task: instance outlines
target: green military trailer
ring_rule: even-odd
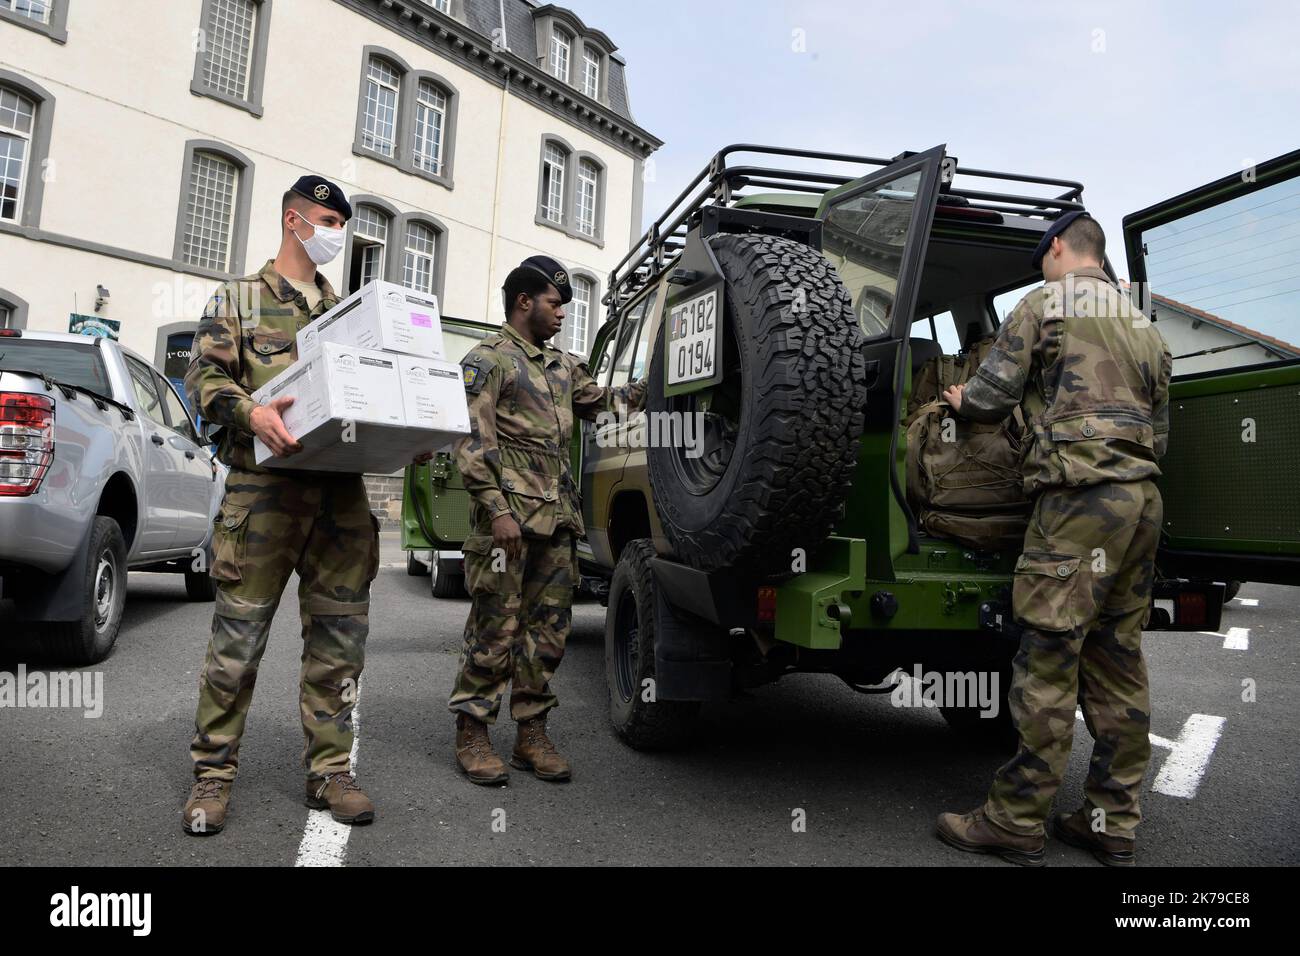
[[[862,692],[892,692],[897,672],[997,673],[1005,695],[1019,633],[1010,611],[1010,587],[1027,510],[1015,479],[1006,483],[1006,504],[962,516],[971,533],[954,537],[918,501],[907,424],[920,400],[913,391],[978,355],[1012,305],[1042,278],[1029,266],[1032,248],[1057,215],[1083,206],[1081,183],[965,168],[941,147],[886,159],[738,144],[719,151],[615,268],[603,296],[609,315],[594,338],[589,365],[600,384],[619,385],[649,374],[645,412],[577,425],[570,463],[581,488],[587,539],[578,546],[584,584],[606,604],[606,658],[611,720],[634,748],[668,748],[688,741],[701,705],[794,672],[831,673]],[[1300,221],[1300,151],[1132,214],[1123,223],[1138,321],[1157,321],[1175,357],[1169,450],[1162,462],[1165,515],[1150,629],[1217,630],[1228,581],[1300,583],[1300,350],[1216,314],[1246,304],[1273,328],[1293,327],[1298,292],[1260,266],[1275,253],[1267,230]],[[468,501],[451,456],[442,453],[428,466],[408,468],[403,547],[456,549],[467,532]],[[942,711],[955,731],[1004,745],[1011,728],[1005,705],[992,720],[949,699]],[[491,327],[445,319],[444,327],[461,354]],[[971,444],[964,456],[973,469],[988,465]],[[736,164],[737,155],[764,158],[765,163]]]

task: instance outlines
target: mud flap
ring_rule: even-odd
[[[732,667],[728,649],[728,633],[725,629],[690,617],[673,609],[666,599],[661,586],[655,586],[655,669],[657,697],[662,700],[683,701],[708,701],[729,699],[732,687]]]

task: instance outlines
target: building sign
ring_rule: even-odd
[[[195,332],[181,332],[168,335],[166,342],[164,365],[164,375],[174,382],[182,382],[191,359],[191,351]]]
[[[91,315],[83,315],[72,313],[69,319],[69,333],[108,338],[115,341],[119,339],[120,325],[119,321]]]

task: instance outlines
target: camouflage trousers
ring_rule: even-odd
[[[543,716],[559,703],[548,684],[561,662],[570,628],[573,587],[577,584],[575,541],[571,531],[561,528],[549,538],[524,535],[522,555],[511,562],[493,549],[491,535],[473,535],[464,545],[466,584],[473,602],[466,624],[458,675],[447,707],[454,713],[466,713],[488,723],[494,723],[508,682],[512,685],[510,710],[517,722]]]
[[[353,740],[352,713],[362,669],[367,634],[370,585],[379,569],[378,525],[371,514],[362,478],[356,475],[255,473],[232,467],[214,529],[212,575],[218,587],[211,636],[199,684],[199,697],[191,752],[196,776],[233,780],[238,768],[240,743],[273,616],[292,571],[298,571],[303,645],[300,684],[300,711],[305,740],[303,762],[310,778],[348,769]]]
[[[1150,706],[1146,666],[1141,649],[1141,634],[1148,617],[1156,551],[1163,513],[1159,491],[1150,480],[1045,490],[1036,501],[1014,577],[1013,612],[1024,629],[1014,664],[1008,704],[1020,737],[1017,753],[997,771],[985,804],[986,817],[1008,830],[1022,834],[1040,834],[1070,757],[1078,704],[1094,742],[1085,788],[1085,809],[1095,830],[1130,840],[1140,820],[1140,792],[1150,756]]]

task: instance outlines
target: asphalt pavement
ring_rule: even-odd
[[[365,673],[361,683],[356,771],[379,809],[375,824],[347,831],[302,806],[301,736],[296,697],[301,646],[293,580],[275,619],[241,753],[242,763],[225,832],[201,839],[183,834],[178,816],[191,782],[188,743],[212,606],[187,602],[179,576],[133,574],[122,632],[112,657],[89,671],[103,674],[102,715],[67,707],[0,707],[0,814],[6,864],[292,865],[296,862],[367,864],[879,864],[1005,866],[1001,861],[957,853],[933,837],[934,817],[943,810],[967,810],[980,803],[999,755],[965,748],[934,710],[894,708],[887,697],[863,697],[827,675],[795,675],[733,701],[706,707],[695,743],[684,752],[644,755],[620,743],[609,726],[604,675],[604,609],[593,601],[579,603],[565,660],[553,684],[563,705],[552,714],[549,729],[576,769],[570,784],[546,783],[516,771],[508,788],[473,787],[454,768],[452,719],[446,708],[469,600],[434,600],[428,578],[408,576],[393,535],[385,534],[384,565],[375,586]],[[1150,633],[1143,639],[1152,683],[1154,752],[1144,794],[1139,853],[1143,865],[1300,864],[1300,756],[1300,590],[1248,584],[1227,610],[1220,634]],[[1077,805],[1091,742],[1081,721],[1061,802]],[[1048,842],[1048,865],[1097,866],[1084,852]],[[509,751],[514,726],[504,712],[492,735],[499,751]],[[0,670],[15,673],[18,664],[0,629]],[[60,672],[60,666],[23,662],[29,671]]]

